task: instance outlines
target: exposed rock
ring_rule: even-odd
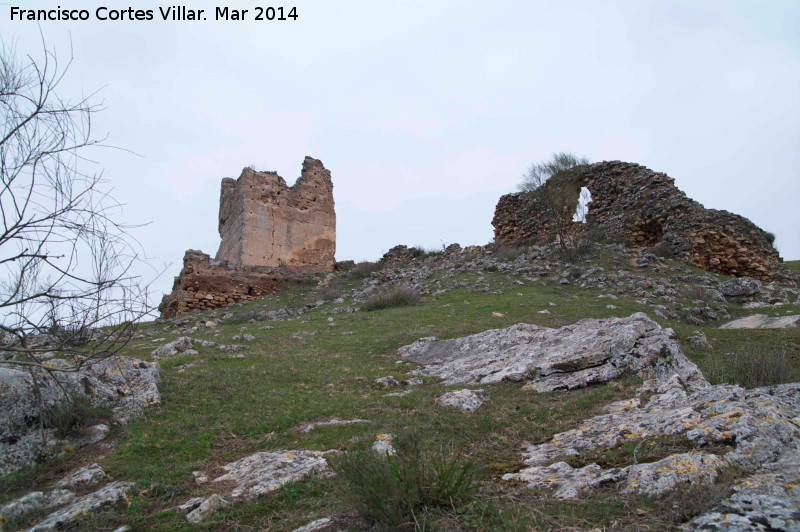
[[[577,469],[562,461],[541,467],[533,468],[528,468],[515,475],[504,475],[503,479],[512,479],[524,482],[532,489],[543,491],[552,491],[555,497],[561,499],[573,499],[578,497],[582,491],[618,481],[622,477],[622,473],[617,469],[605,470],[593,463]]]
[[[21,518],[71,502],[75,498],[75,494],[71,491],[62,489],[59,489],[44,493],[40,491],[35,491],[0,506],[0,526],[12,520]]]
[[[755,295],[761,291],[761,283],[759,280],[743,278],[734,278],[736,279],[731,279],[721,284],[718,290],[726,297],[739,297]]]
[[[0,476],[34,465],[37,460],[55,456],[64,448],[73,448],[99,441],[108,434],[109,428],[104,425],[95,426],[83,434],[77,433],[60,442],[55,436],[55,430],[46,430],[42,434],[38,429],[38,421],[43,412],[50,409],[63,407],[65,401],[77,396],[87,396],[92,403],[112,406],[115,422],[124,423],[142,414],[144,408],[160,402],[160,395],[157,386],[160,376],[160,368],[157,362],[150,363],[127,357],[114,356],[94,363],[83,368],[78,372],[48,371],[35,367],[31,373],[11,368],[0,368]],[[51,359],[47,363],[53,370],[69,367],[69,363],[60,359]]]
[[[711,511],[694,519],[682,528],[684,531],[695,530],[738,532],[763,530],[784,531],[793,531],[800,530],[800,476],[800,453],[796,450],[789,450],[778,461],[766,465],[755,474],[739,480],[734,486],[734,494]]]
[[[398,245],[392,248],[381,257],[380,262],[387,264],[394,264],[411,262],[414,259],[424,255],[424,252],[418,248],[409,248],[405,245]]]
[[[218,494],[212,494],[186,516],[187,521],[193,524],[197,524],[205,520],[218,511],[227,507],[232,503]]]
[[[344,425],[355,424],[368,423],[371,421],[362,419],[343,420],[335,419],[335,418],[330,420],[310,423],[303,427],[300,431],[302,433],[308,433],[312,430],[318,427]]]
[[[322,530],[329,526],[333,522],[332,518],[324,518],[318,519],[296,529],[292,532],[314,532]]]
[[[545,478],[547,486],[552,488],[569,487],[555,495],[572,498],[595,481],[619,481],[622,491],[658,495],[681,484],[710,482],[723,470],[732,466],[753,471],[764,468],[768,475],[780,470],[792,479],[800,475],[797,469],[782,469],[772,464],[795,463],[800,441],[800,432],[796,417],[800,407],[800,384],[790,384],[747,390],[737,386],[723,385],[712,386],[703,380],[694,379],[691,385],[676,375],[668,380],[653,380],[645,382],[638,392],[643,397],[653,393],[645,402],[641,397],[613,403],[605,408],[605,413],[583,421],[577,428],[557,434],[547,443],[529,446],[523,456],[528,467],[518,472],[504,475],[504,479],[529,483],[531,487],[542,488]],[[687,445],[696,449],[683,453],[674,454],[653,462],[606,470],[596,467],[579,469],[552,463],[565,456],[577,456],[594,450],[611,448],[622,443],[664,436],[685,437]],[[791,506],[791,498],[799,495],[785,489],[780,504]],[[720,455],[711,454],[703,449],[710,447],[729,450]],[[800,514],[795,517],[800,525]]]
[[[385,388],[400,386],[400,382],[395,378],[390,375],[388,376],[379,378],[375,380],[375,383]]]
[[[56,488],[61,488],[73,490],[84,490],[95,486],[110,479],[101,466],[97,462],[83,467],[58,481],[54,486]]]
[[[687,341],[699,347],[706,349],[713,349],[713,345],[709,342],[706,336],[702,331],[696,330],[693,335],[686,338]]]
[[[800,326],[800,315],[775,317],[769,317],[763,314],[756,314],[740,318],[724,324],[719,327],[721,329],[781,329],[792,328]]]
[[[484,402],[489,400],[488,394],[481,389],[475,390],[463,389],[449,392],[441,396],[437,399],[437,403],[442,406],[454,408],[461,410],[465,412],[472,413],[480,407]]]
[[[116,506],[127,506],[130,501],[127,494],[129,488],[132,484],[128,482],[113,482],[98,490],[78,499],[68,506],[49,515],[45,520],[30,528],[28,532],[47,532],[66,529],[98,509]]]
[[[163,345],[156,349],[151,354],[151,356],[156,359],[166,358],[186,351],[192,346],[192,339],[188,337],[184,336],[173,341]]]
[[[511,381],[528,382],[526,389],[542,392],[560,389],[572,389],[610,380],[625,375],[638,375],[652,378],[678,372],[686,379],[701,378],[698,368],[682,354],[671,329],[664,329],[641,312],[626,318],[588,319],[556,330],[527,324],[518,324],[505,329],[496,329],[461,338],[446,340],[424,338],[397,351],[400,356],[425,365],[410,373],[440,377],[444,384],[483,384]]]
[[[377,435],[372,447],[374,451],[381,455],[391,455],[395,454],[395,450],[392,444],[393,443],[393,439],[391,434],[382,433]]]
[[[636,247],[649,248],[660,246],[677,259],[712,272],[769,281],[780,268],[780,258],[772,244],[770,235],[745,218],[728,212],[709,209],[690,199],[674,185],[674,180],[663,173],[657,173],[637,164],[614,161],[591,164],[577,175],[558,175],[547,182],[565,186],[572,199],[563,214],[568,235],[572,237],[586,231],[599,232],[611,241],[624,240]],[[492,222],[496,241],[511,244],[533,239],[543,241],[552,238],[554,226],[542,205],[541,192],[506,194],[499,199]],[[589,190],[592,200],[584,223],[572,221],[582,186]]]
[[[284,450],[269,452],[259,452],[223,466],[227,473],[213,480],[216,483],[228,481],[233,481],[236,485],[229,495],[230,499],[242,499],[253,500],[264,494],[278,489],[287,482],[299,482],[313,475],[326,476],[332,474],[324,456],[326,452],[299,450]]]

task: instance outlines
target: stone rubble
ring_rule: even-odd
[[[190,349],[192,345],[192,341],[190,337],[183,336],[173,341],[163,345],[152,351],[151,356],[156,360],[170,357],[186,351]]]
[[[458,409],[464,412],[471,413],[475,412],[483,403],[489,400],[489,395],[482,389],[473,390],[467,389],[463,389],[445,393],[437,399],[437,403],[441,406]]]

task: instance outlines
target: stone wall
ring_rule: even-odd
[[[177,315],[223,307],[233,303],[249,301],[275,294],[281,289],[303,281],[307,276],[292,270],[281,267],[248,266],[234,265],[227,261],[212,260],[209,255],[196,250],[187,250],[184,257],[184,265],[179,275],[175,279],[172,292],[164,296],[159,308],[162,317],[167,318]]]
[[[319,160],[307,156],[303,163],[301,175],[293,187],[288,187],[284,179],[275,172],[258,172],[246,167],[237,180],[226,178],[222,180],[219,216],[219,232],[222,239],[216,258],[234,264],[248,266],[286,266],[298,271],[320,272],[333,270],[335,249],[335,215],[331,176]]]
[[[163,318],[186,313],[213,309],[234,303],[252,300],[277,293],[282,287],[307,280],[308,274],[333,271],[335,248],[335,216],[331,176],[319,160],[307,156],[303,163],[301,175],[293,187],[288,187],[284,179],[275,172],[258,172],[246,167],[238,179],[224,178],[221,185],[219,217],[219,231],[222,241],[214,260],[200,251],[189,250],[185,253],[183,269],[175,279],[172,292],[164,296],[158,308]]]
[[[566,185],[573,188],[587,187],[592,197],[585,223],[566,222],[569,234],[576,235],[586,232],[611,240],[626,241],[635,247],[661,247],[675,258],[713,272],[739,277],[747,277],[769,281],[780,266],[780,257],[772,245],[770,236],[747,219],[729,212],[705,208],[699,203],[689,198],[674,185],[674,180],[663,173],[657,173],[637,164],[613,161],[590,164],[576,179]],[[500,197],[492,223],[495,230],[495,240],[512,245],[527,240],[544,241],[553,237],[552,222],[548,221],[535,192],[510,194]],[[564,216],[570,221],[577,205],[577,192],[574,205],[564,211]]]

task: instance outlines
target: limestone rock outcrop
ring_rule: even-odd
[[[333,271],[335,263],[335,214],[330,173],[319,160],[306,156],[301,175],[292,187],[288,187],[284,179],[275,172],[258,172],[246,167],[237,180],[226,178],[222,179],[219,218],[219,232],[222,240],[215,259],[201,251],[189,250],[185,253],[183,268],[175,280],[171,293],[164,296],[159,308],[162,317],[167,318],[180,314],[213,309],[233,303],[248,301],[274,294],[287,286],[304,280],[307,274]]]
[[[678,374],[689,381],[702,378],[698,369],[681,351],[671,329],[664,329],[641,312],[625,318],[586,319],[559,329],[554,329],[521,323],[504,329],[493,329],[462,338],[439,340],[435,338],[423,338],[398,350],[399,356],[424,365],[411,374],[440,377],[443,384],[489,384],[503,381],[526,382],[524,389],[543,392],[561,389],[573,389],[607,381],[625,375],[655,377]]]
[[[286,266],[298,271],[313,272],[332,271],[334,266],[335,242],[335,218],[332,181],[330,173],[319,160],[307,156],[303,163],[301,175],[292,187],[288,187],[284,179],[275,172],[258,172],[246,167],[237,180],[226,178],[222,180],[219,216],[219,232],[222,240],[215,259],[243,266]]]
[[[156,362],[150,363],[127,357],[115,356],[87,366],[76,372],[57,371],[72,366],[66,360],[52,359],[47,362],[49,370],[33,367],[30,372],[12,368],[0,368],[0,476],[34,465],[37,461],[58,455],[62,450],[90,444],[103,439],[110,432],[106,425],[97,425],[85,434],[77,434],[60,439],[55,429],[46,428],[40,433],[39,421],[48,410],[62,408],[66,401],[79,397],[88,398],[92,404],[112,406],[114,422],[124,423],[143,414],[143,409],[161,402],[157,385],[160,379],[160,365]]]
[[[660,246],[677,259],[709,271],[737,277],[747,277],[767,281],[771,280],[780,267],[780,258],[773,246],[771,236],[744,217],[725,211],[704,208],[701,204],[689,198],[674,185],[674,180],[663,173],[657,173],[637,164],[612,161],[588,165],[575,179],[564,179],[564,184],[574,197],[574,205],[564,211],[568,233],[575,235],[586,231],[600,234],[610,240],[626,241],[635,247],[651,248]],[[529,240],[545,241],[553,236],[553,222],[549,220],[540,199],[535,192],[503,195],[498,202],[492,222],[496,241],[511,244]],[[581,187],[587,188],[591,196],[585,223],[571,222]]]

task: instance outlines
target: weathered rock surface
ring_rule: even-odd
[[[800,531],[800,451],[790,450],[782,455],[778,461],[766,465],[753,475],[739,480],[733,487],[734,494],[711,511],[694,519],[681,528],[686,531],[695,530],[737,532],[762,531]]]
[[[462,338],[447,340],[424,338],[398,350],[399,356],[425,365],[411,373],[439,377],[446,384],[486,384],[507,381],[527,382],[526,389],[542,392],[560,389],[572,389],[606,381],[625,375],[638,375],[650,378],[678,373],[686,379],[702,378],[697,367],[682,354],[671,329],[663,329],[643,313],[637,313],[627,318],[587,319],[556,330],[527,324],[518,324],[505,329],[495,329]]]
[[[712,272],[769,281],[780,268],[780,258],[773,246],[770,235],[745,218],[728,212],[705,208],[699,203],[690,199],[674,185],[674,180],[663,173],[657,173],[637,164],[612,161],[592,164],[572,180],[562,179],[564,186],[573,194],[573,204],[563,212],[568,233],[573,236],[586,231],[598,231],[610,240],[624,240],[637,247],[662,247],[678,259]],[[497,205],[492,223],[496,241],[511,244],[527,240],[546,240],[553,235],[553,222],[549,220],[538,194],[515,193],[502,196]],[[578,197],[582,186],[590,190],[591,198],[585,224],[571,221],[578,203]]]
[[[93,463],[82,468],[63,478],[56,483],[53,487],[74,490],[81,490],[91,488],[103,482],[109,481],[110,479],[101,466],[97,463]]]
[[[218,494],[213,494],[205,499],[193,510],[187,514],[186,519],[193,524],[198,524],[211,516],[218,511],[227,507],[232,503]]]
[[[186,351],[190,349],[192,345],[192,341],[191,338],[184,336],[161,346],[151,352],[151,357],[158,359],[170,357]]]
[[[79,498],[66,507],[51,514],[43,521],[30,528],[28,532],[47,532],[66,529],[74,525],[93,511],[103,508],[118,506],[127,506],[130,501],[127,493],[129,488],[132,484],[128,482],[113,482],[94,492]]]
[[[375,440],[372,446],[372,449],[379,454],[384,455],[392,455],[395,453],[395,449],[393,446],[393,438],[391,434],[382,433],[377,435]]]
[[[734,278],[736,279],[731,279],[721,284],[718,290],[726,297],[731,297],[735,298],[754,295],[760,292],[762,288],[762,284],[759,280],[743,278]]]
[[[437,403],[442,406],[458,409],[465,412],[472,413],[476,411],[483,403],[489,400],[489,395],[482,389],[475,390],[465,389],[460,390],[455,390],[444,394],[437,399]]]
[[[57,440],[54,429],[39,430],[39,420],[43,412],[49,409],[63,407],[66,399],[77,396],[88,397],[92,403],[113,406],[114,421],[122,424],[143,414],[143,409],[160,402],[160,395],[157,387],[160,377],[159,363],[150,363],[127,357],[115,356],[82,368],[79,372],[46,371],[36,367],[30,373],[12,368],[0,368],[0,476],[34,465],[38,460],[55,456],[63,449],[93,443],[108,433],[108,427],[98,426],[84,434],[77,433],[64,440]],[[69,363],[60,359],[50,359],[47,364],[53,369],[69,367]]]
[[[721,329],[783,329],[796,327],[800,326],[800,315],[790,316],[772,317],[762,314],[756,314],[740,318],[724,324],[719,327]]]
[[[258,172],[246,167],[237,181],[226,177],[222,182],[219,217],[219,231],[222,241],[215,259],[245,266],[287,266],[295,270],[311,272],[333,271],[335,248],[335,215],[331,176],[319,160],[307,156],[303,163],[301,175],[292,187],[288,187],[284,179],[274,172]]]
[[[322,421],[309,423],[300,429],[299,432],[304,433],[308,433],[315,428],[320,427],[355,424],[368,423],[371,421],[362,419],[340,420],[335,418],[326,421]]]
[[[800,513],[796,512],[799,493],[794,483],[800,475],[800,427],[797,415],[800,410],[800,383],[745,390],[739,386],[723,385],[712,386],[696,379],[690,384],[676,375],[668,380],[648,380],[639,390],[640,397],[607,405],[604,413],[582,422],[577,428],[557,434],[547,443],[529,446],[524,455],[528,467],[518,472],[504,475],[502,479],[526,482],[533,488],[553,490],[555,497],[574,498],[590,487],[605,483],[617,483],[623,492],[638,492],[656,496],[681,485],[710,482],[722,471],[733,466],[754,472],[753,476],[740,481],[738,491],[718,509],[694,521],[696,526],[715,521],[721,530],[750,530],[750,528],[725,528],[725,515],[736,515],[732,522],[763,523],[763,515],[770,512],[784,521],[776,530],[792,530],[800,526]],[[670,455],[651,463],[632,464],[625,467],[604,470],[594,463],[577,469],[560,460],[566,457],[576,457],[596,449],[611,448],[622,443],[664,436],[683,436],[694,450]],[[709,446],[714,446],[716,454],[706,451]]]
[[[213,480],[216,483],[231,481],[235,482],[235,486],[228,496],[232,499],[243,499],[252,500],[277,489],[287,482],[299,482],[313,475],[326,476],[332,474],[324,456],[326,452],[299,450],[283,450],[279,451],[256,453],[226,465],[222,467],[227,473]]]

